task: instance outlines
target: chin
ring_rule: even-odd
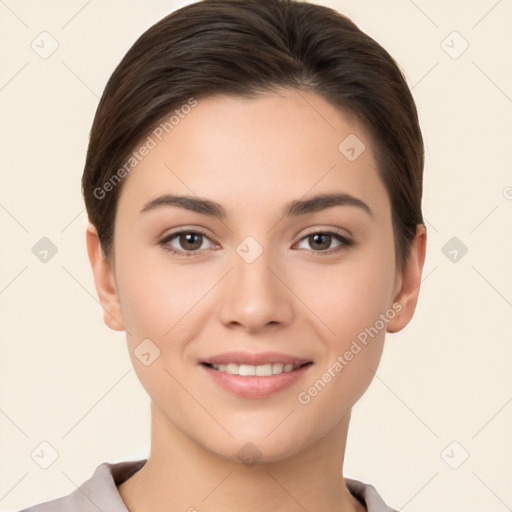
[[[251,468],[254,464],[273,463],[285,460],[295,455],[302,449],[304,449],[304,439],[300,437],[299,433],[290,432],[288,424],[288,429],[276,422],[277,429],[272,433],[272,428],[269,428],[267,423],[259,429],[255,428],[245,428],[241,427],[236,431],[237,435],[222,443],[207,443],[206,448],[217,455],[234,462],[241,463]],[[311,438],[309,444],[313,443],[315,439]]]

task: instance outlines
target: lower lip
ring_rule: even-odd
[[[208,373],[215,382],[223,388],[243,398],[264,398],[270,396],[279,392],[290,386],[304,376],[304,375],[313,364],[309,364],[301,367],[293,371],[269,376],[245,376],[235,375],[220,371],[201,364],[200,366]]]

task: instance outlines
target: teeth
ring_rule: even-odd
[[[266,376],[277,375],[283,373],[291,372],[302,365],[298,365],[288,364],[284,365],[281,363],[266,364],[257,366],[244,364],[240,365],[232,363],[227,364],[222,364],[216,365],[212,364],[213,368],[217,370],[235,375],[246,376]]]

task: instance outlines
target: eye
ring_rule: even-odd
[[[300,242],[305,241],[311,245],[314,249],[312,250],[320,255],[330,255],[335,254],[355,245],[354,241],[349,239],[344,236],[332,231],[317,231],[309,234],[302,238]],[[331,244],[333,240],[339,241],[339,245],[333,250],[327,250]]]
[[[201,249],[206,249],[203,243],[210,238],[203,232],[202,231],[183,230],[170,234],[159,242],[163,249],[177,255],[189,257],[199,255]],[[300,243],[306,241],[314,249],[311,251],[321,255],[332,255],[347,249],[355,244],[355,242],[338,233],[330,231],[317,231],[309,234],[302,238]],[[338,241],[338,245],[335,249],[328,250],[333,241]],[[179,246],[178,248],[170,242],[176,240]]]
[[[166,250],[174,254],[186,256],[195,256],[199,251],[199,249],[205,249],[204,244],[205,240],[209,240],[206,234],[200,231],[183,230],[170,234],[160,241],[160,245]],[[182,249],[177,248],[170,243],[170,242],[177,238],[177,242]]]

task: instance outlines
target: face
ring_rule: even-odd
[[[133,367],[152,401],[160,429],[176,429],[212,452],[234,460],[240,447],[252,441],[266,461],[281,460],[315,443],[337,427],[369,385],[381,357],[385,333],[396,320],[401,304],[395,302],[403,280],[396,270],[389,198],[377,172],[370,139],[360,125],[315,94],[284,90],[249,100],[223,96],[201,100],[167,133],[151,136],[156,143],[126,178],[120,195],[115,226],[113,272],[119,305],[108,305],[114,317],[122,319]],[[206,366],[206,362],[231,365],[217,369]],[[279,373],[288,364],[293,364],[292,371]],[[175,199],[170,196],[186,196],[190,201]],[[261,375],[234,375],[245,371]]]

